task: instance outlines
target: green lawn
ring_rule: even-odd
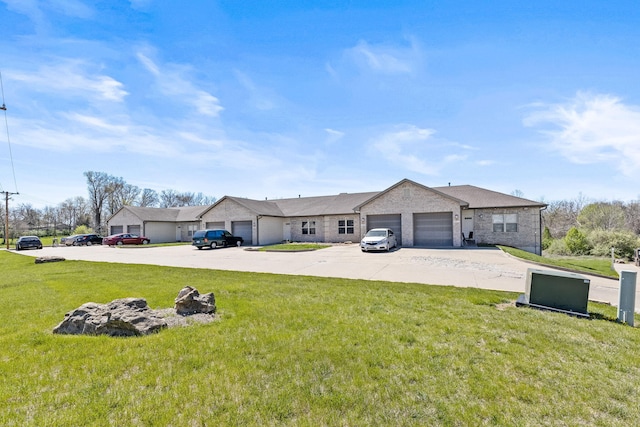
[[[594,321],[511,306],[517,294],[474,289],[369,281],[71,261],[36,265],[33,258],[0,250],[0,426],[229,426],[233,425],[350,426],[468,426],[491,425],[528,426],[551,425],[627,426],[640,424],[640,336],[638,329],[615,323],[615,307],[589,304]],[[171,307],[179,289],[190,283],[203,293],[214,292],[219,310],[219,322],[167,330],[148,337],[124,338],[52,335],[52,328],[62,320],[65,313],[88,301],[103,303],[122,297],[145,297],[152,308]]]
[[[510,247],[500,246],[500,249],[516,257],[551,267],[557,267],[563,269],[580,273],[593,274],[615,278],[619,277],[618,273],[611,267],[611,258],[581,257],[547,257],[541,256],[522,250]]]
[[[287,243],[285,244],[277,244],[265,246],[258,249],[261,251],[270,251],[289,252],[310,251],[327,248],[332,245],[313,243]]]

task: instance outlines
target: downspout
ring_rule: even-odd
[[[258,246],[260,245],[259,241],[260,237],[259,230],[259,221],[262,217],[262,215],[257,215],[256,218],[256,245]]]
[[[542,256],[542,233],[543,227],[542,222],[542,212],[547,209],[547,206],[545,206],[539,210],[539,243],[538,248],[539,246],[539,251],[538,255]]]

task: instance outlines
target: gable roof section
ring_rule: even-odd
[[[425,186],[405,178],[392,186],[381,192],[372,193],[372,197],[366,200],[355,207],[355,210],[359,211],[361,207],[369,203],[379,197],[406,183],[409,183],[413,185],[440,195],[446,198],[451,199],[457,202],[462,206],[469,204],[465,200],[443,192],[435,188]]]
[[[159,208],[149,207],[127,206],[122,207],[116,214],[125,209],[143,221],[162,222],[184,222],[197,220],[197,214],[209,207],[208,206],[192,206],[176,208]],[[109,219],[116,215],[114,214]]]
[[[143,221],[165,222],[184,222],[197,221],[207,212],[226,200],[233,201],[258,215],[278,217],[296,217],[352,214],[359,211],[361,207],[405,183],[409,183],[420,188],[430,191],[452,200],[469,209],[488,208],[531,207],[546,207],[546,204],[469,185],[437,187],[428,187],[405,178],[382,192],[342,193],[337,195],[269,200],[258,200],[229,196],[225,196],[211,205],[203,206],[192,206],[176,208],[153,208],[147,207],[125,206],[109,218],[107,222],[124,208]]]
[[[468,208],[472,209],[477,208],[496,208],[519,207],[543,207],[547,206],[546,204],[522,198],[469,185],[462,185],[458,186],[435,187],[435,190],[455,198],[465,200],[468,204]]]
[[[286,199],[280,199],[275,201],[281,209],[285,217],[304,216],[340,215],[353,214],[355,207],[379,193],[377,192],[369,192],[365,193],[342,193],[337,195]]]

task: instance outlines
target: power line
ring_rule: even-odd
[[[8,145],[11,165],[12,172],[14,183],[14,187],[17,195],[18,190],[14,164],[13,160],[12,151],[9,133],[7,114],[7,108],[5,103],[4,90],[1,71],[0,74],[0,89],[2,96],[2,105],[0,109],[4,111],[5,125]]]

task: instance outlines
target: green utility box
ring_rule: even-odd
[[[557,311],[582,317],[590,317],[587,310],[590,279],[578,274],[536,269],[530,268],[527,272],[525,288],[525,294],[520,296],[515,305],[522,306],[529,306],[536,308]]]

